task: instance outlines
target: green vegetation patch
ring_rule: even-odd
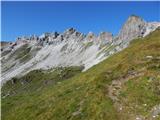
[[[64,67],[56,68],[48,70],[34,70],[30,72],[22,77],[19,78],[15,77],[10,80],[6,82],[2,88],[2,95],[4,95],[4,96],[9,93],[12,95],[22,92],[27,92],[31,91],[33,92],[35,90],[40,89],[46,86],[50,85],[54,86],[53,85],[57,84],[57,82],[62,82],[60,81],[65,80],[74,76],[82,71],[83,67],[81,65],[80,67],[76,66],[71,66],[73,67]]]

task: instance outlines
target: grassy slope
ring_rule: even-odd
[[[117,120],[121,119],[122,120],[135,119],[135,116],[138,115],[149,116],[149,112],[155,105],[160,104],[160,83],[160,75],[159,77],[160,69],[160,59],[158,58],[160,55],[160,31],[159,29],[142,40],[136,40],[126,49],[116,54],[85,72],[77,75],[54,86],[50,86],[38,91],[24,92],[2,99],[2,120],[65,120],[69,119],[74,120]],[[127,81],[123,86],[121,90],[121,94],[118,96],[124,108],[122,112],[118,112],[114,106],[114,102],[110,98],[108,95],[108,87],[113,80],[118,80],[118,79],[128,75],[130,71],[134,71],[143,71],[143,75],[133,78]],[[146,56],[153,56],[153,59],[146,58]],[[143,107],[145,103],[147,106]]]

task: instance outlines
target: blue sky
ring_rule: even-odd
[[[39,35],[45,32],[50,32],[55,31],[62,32],[66,29],[72,27],[76,28],[79,32],[87,33],[91,31],[97,34],[102,31],[108,31],[113,33],[114,35],[118,33],[119,30],[128,17],[133,14],[140,16],[147,21],[160,21],[160,2],[106,2],[72,2],[58,2],[54,1],[46,2],[40,1],[42,2],[28,2],[21,1],[17,2],[2,2],[1,11],[2,9],[1,24],[2,36],[1,40],[10,41],[16,40],[14,39],[19,36],[35,34]]]

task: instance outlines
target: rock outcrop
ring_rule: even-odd
[[[101,43],[105,44],[113,42],[113,37],[112,33],[106,32],[101,32],[98,37],[98,41],[103,42]]]
[[[158,22],[148,22],[144,21],[141,17],[135,15],[131,15],[127,20],[120,31],[117,37],[118,40],[123,40],[121,41],[129,42],[134,39],[139,37],[143,37],[147,35],[151,32],[155,30],[159,25],[160,27],[160,23]]]
[[[119,36],[118,34],[118,39],[120,40],[129,41],[135,38],[140,37],[141,37],[145,34],[146,30],[146,25],[147,23],[141,18],[137,16],[133,15],[129,17],[125,23],[120,31]]]

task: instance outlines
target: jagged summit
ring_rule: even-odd
[[[71,34],[75,32],[76,30],[76,29],[72,27],[70,28],[69,28],[65,31],[70,33],[71,33]]]
[[[63,34],[66,35],[72,35],[75,31],[76,33],[76,29],[72,28],[67,29]]]
[[[90,31],[86,36],[86,40],[92,41],[96,39],[97,36],[92,32]]]
[[[145,24],[145,22],[140,16],[132,15],[131,16],[130,15],[125,23],[128,24],[126,23],[130,24],[128,23],[140,22],[144,22]]]
[[[99,35],[99,39],[98,37],[99,40],[108,41],[112,41],[113,39],[113,34],[109,32],[101,32]]]
[[[78,31],[74,28],[70,28],[68,29],[65,31],[63,31],[65,32],[60,35],[63,36],[64,40],[68,40],[66,41],[70,40],[71,42],[72,39],[76,40],[83,39],[84,35],[80,32]]]
[[[120,31],[119,35],[118,36],[119,39],[127,41],[134,39],[134,38],[143,36],[146,30],[146,22],[141,18],[137,16],[133,15],[131,15],[127,20]]]
[[[131,18],[135,19],[139,19],[143,20],[140,16],[133,14],[129,16],[128,19],[132,19]]]

